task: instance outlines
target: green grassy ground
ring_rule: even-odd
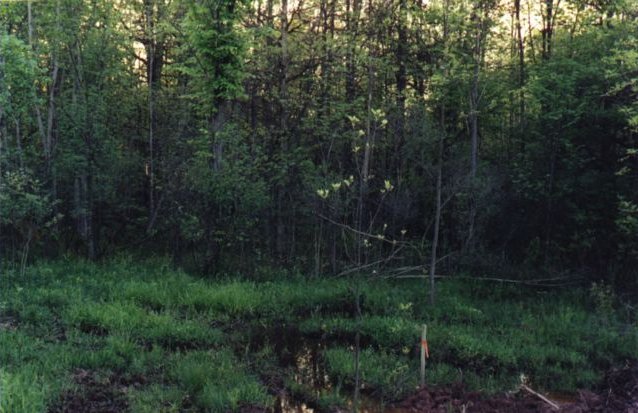
[[[88,391],[77,377],[91,375],[94,384],[110,386],[130,412],[213,412],[236,411],[245,406],[272,406],[275,392],[282,390],[325,408],[346,402],[354,383],[353,345],[356,331],[361,331],[361,366],[365,394],[382,402],[398,399],[415,388],[418,377],[417,344],[420,324],[428,323],[431,355],[427,369],[428,382],[440,384],[463,380],[469,387],[489,392],[511,389],[524,374],[535,388],[563,392],[595,386],[606,369],[638,355],[638,329],[631,313],[622,310],[607,290],[540,291],[491,283],[450,281],[441,283],[436,307],[426,305],[427,292],[423,280],[361,281],[363,319],[354,318],[353,280],[338,279],[307,279],[287,276],[275,281],[250,282],[238,277],[214,281],[198,279],[173,270],[161,261],[138,263],[128,258],[97,265],[78,261],[45,263],[31,267],[25,279],[9,272],[1,275],[0,316],[0,413],[30,413],[61,410],[64,401]]]

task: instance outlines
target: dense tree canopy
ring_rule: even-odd
[[[543,272],[572,272],[624,286],[636,285],[638,246],[638,9],[634,1],[406,0],[162,0],[114,1],[52,0],[0,2],[0,256],[25,260],[27,251],[47,257],[71,251],[95,259],[128,248],[172,255],[176,263],[204,271],[250,270],[267,265],[298,267],[320,274],[339,273],[355,268],[371,272],[400,267],[442,271],[516,275]]]

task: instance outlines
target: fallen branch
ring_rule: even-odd
[[[461,279],[477,281],[497,282],[514,284],[538,287],[561,287],[573,285],[580,283],[581,279],[566,277],[559,279],[548,279],[526,280],[519,280],[490,277],[451,276],[447,275],[435,275],[434,279]],[[385,275],[380,278],[393,279],[425,279],[430,278],[426,275],[409,274],[407,275]]]
[[[399,276],[409,272],[417,271],[421,270],[425,271],[425,266],[421,265],[419,266],[410,266],[395,268],[390,269],[385,273],[387,277]]]
[[[552,409],[557,411],[560,410],[560,406],[546,397],[539,393],[533,390],[526,385],[525,384],[521,384],[521,388],[526,391],[535,396],[546,403],[550,406],[552,407]]]

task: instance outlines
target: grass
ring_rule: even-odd
[[[215,411],[236,410],[242,405],[269,406],[272,402],[271,397],[266,394],[262,385],[254,375],[250,374],[229,350],[221,351],[196,351],[185,354],[177,354],[171,361],[169,376],[182,387],[192,400],[194,405],[203,411]]]
[[[46,386],[39,374],[38,369],[31,365],[26,365],[18,371],[13,374],[0,369],[0,389],[2,389],[2,395],[0,398],[0,412],[37,412],[45,410],[47,398],[50,391]]]
[[[416,376],[408,358],[404,356],[400,356],[384,351],[373,350],[369,348],[362,351],[360,355],[361,373],[361,380],[366,386],[374,391],[373,395],[377,395],[384,399],[392,400],[404,394],[406,389],[413,389],[417,383]],[[352,360],[352,351],[344,347],[332,347],[325,352],[327,367],[332,380],[340,386],[349,387],[354,386],[355,369]]]
[[[414,389],[418,378],[418,326],[428,323],[431,355],[427,370],[428,383],[443,384],[462,380],[472,389],[490,392],[512,389],[524,374],[535,388],[563,392],[596,386],[606,369],[638,355],[638,331],[635,314],[620,313],[611,292],[599,287],[593,293],[585,289],[553,291],[514,288],[506,285],[448,281],[439,284],[439,300],[433,308],[426,304],[427,291],[422,280],[370,281],[362,285],[362,319],[353,318],[354,303],[351,280],[290,277],[257,282],[234,276],[219,280],[203,280],[172,269],[162,260],[137,262],[124,258],[97,265],[77,260],[49,262],[32,266],[23,279],[10,272],[0,275],[0,413],[41,413],[62,402],[61,395],[83,390],[73,377],[76,371],[88,371],[129,384],[111,390],[126,398],[130,412],[234,412],[245,406],[271,406],[282,382],[290,393],[312,403],[321,410],[346,404],[354,383],[353,343],[357,330],[361,335],[361,374],[365,394],[382,402],[399,399]],[[313,375],[330,378],[331,386],[318,386]]]

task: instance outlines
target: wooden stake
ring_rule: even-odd
[[[425,375],[426,357],[426,353],[427,333],[427,326],[425,323],[423,326],[420,345],[421,349],[420,358],[421,363],[420,366],[420,383],[421,387],[425,386]]]

